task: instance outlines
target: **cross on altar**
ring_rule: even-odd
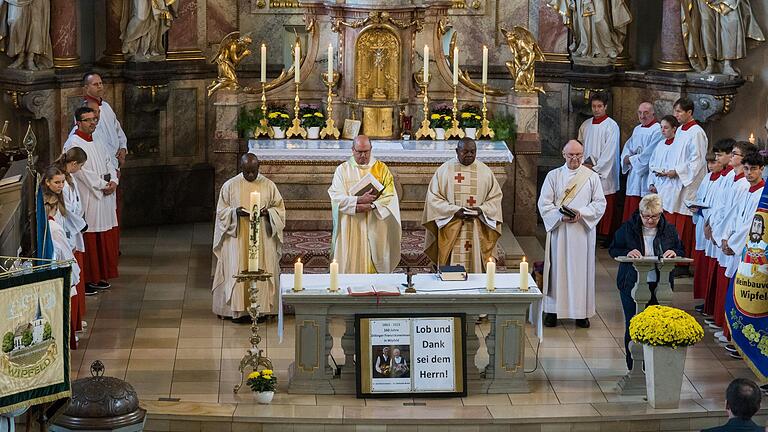
[[[467,203],[470,207],[474,207],[474,205],[478,202],[473,198],[475,197],[471,196],[467,199]]]
[[[457,182],[458,183],[462,183],[465,178],[460,171],[459,173],[457,173],[455,177],[454,177]]]
[[[464,245],[465,252],[466,251],[470,251],[472,248],[472,244],[467,240]]]

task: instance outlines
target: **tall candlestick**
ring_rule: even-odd
[[[748,140],[751,144],[755,144],[756,143],[756,139],[755,138],[754,133],[750,133],[749,139]]]
[[[520,287],[521,291],[529,291],[529,265],[524,256],[523,260],[520,264]]]
[[[458,72],[459,68],[458,67],[459,64],[458,53],[459,52],[457,47],[454,47],[453,54],[453,84],[455,87],[458,83]]]
[[[496,287],[495,288],[495,283],[496,265],[492,257],[488,257],[490,258],[486,264],[487,286],[487,291],[492,292],[490,291],[495,291]]]
[[[294,284],[293,291],[302,291],[303,267],[300,257],[294,265]]]
[[[339,288],[338,283],[338,276],[339,266],[335,259],[334,259],[330,265],[330,286],[329,290],[332,292],[336,292]]]
[[[266,80],[266,64],[267,66],[266,57],[266,45],[262,43],[261,48],[261,78],[260,82],[265,84]]]
[[[294,52],[294,61],[295,79],[295,83],[300,83],[300,46],[298,43],[295,45]]]
[[[483,85],[487,84],[488,61],[488,48],[485,46],[483,46],[482,65],[482,83]]]
[[[332,82],[333,74],[333,48],[332,44],[329,44],[327,58],[328,56],[328,66],[327,70],[328,80]]]
[[[260,210],[260,192],[250,192],[250,206],[248,210],[250,213],[250,217],[249,244],[250,250],[248,256],[248,272],[258,272],[259,268],[259,226],[258,221]]]
[[[425,84],[428,83],[429,71],[429,49],[427,45],[425,45],[423,55],[424,59],[423,74],[423,81]]]

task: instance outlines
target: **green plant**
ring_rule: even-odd
[[[12,332],[6,332],[3,337],[2,344],[2,351],[6,353],[7,353],[13,350],[13,344],[14,336]]]
[[[307,105],[300,108],[299,113],[299,117],[301,121],[301,125],[306,128],[315,127],[321,127],[325,126],[325,118],[323,113],[317,106],[313,105]]]
[[[441,128],[446,129],[451,127],[452,116],[452,112],[451,108],[446,105],[439,105],[432,108],[430,118],[430,128]]]
[[[24,346],[26,347],[31,345],[33,341],[33,335],[32,330],[28,329],[23,332],[21,341]]]
[[[459,124],[461,128],[479,128],[481,124],[482,117],[480,114],[481,112],[479,107],[475,105],[465,105],[461,110],[459,114]]]
[[[241,136],[245,137],[251,132],[259,126],[259,122],[263,117],[262,111],[257,108],[249,110],[245,108],[241,108],[240,113],[237,120],[236,127]]]
[[[506,114],[504,115],[494,116],[494,118],[490,120],[489,125],[494,132],[494,139],[514,143],[516,136],[516,124],[514,116]]]
[[[290,124],[290,117],[287,108],[280,106],[274,106],[269,108],[268,109],[267,119],[269,126],[274,127],[279,127],[285,130]]]
[[[52,327],[50,323],[46,322],[44,326],[43,336],[43,340],[47,340],[51,339],[52,333]]]
[[[265,369],[260,372],[254,371],[248,375],[247,384],[254,392],[261,392],[276,391],[277,379],[272,370]]]

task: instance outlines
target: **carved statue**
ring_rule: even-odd
[[[523,92],[544,92],[543,88],[535,85],[535,63],[537,60],[544,61],[545,58],[533,34],[525,28],[520,26],[514,26],[511,31],[501,28],[502,34],[505,36],[512,55],[512,60],[505,63],[510,72],[514,80],[514,87],[516,91]]]
[[[682,30],[690,63],[695,70],[704,73],[714,73],[717,65],[723,74],[737,77],[740,73],[732,66],[731,61],[746,57],[747,39],[752,39],[761,42],[765,40],[763,33],[754,17],[749,0],[681,0]]]
[[[50,35],[50,0],[0,0],[0,51],[5,51],[6,55],[16,60],[7,68],[32,70],[47,69],[53,67],[52,45]]]
[[[253,41],[247,34],[241,37],[239,31],[228,33],[221,42],[218,53],[211,61],[211,63],[216,63],[218,68],[218,77],[208,87],[208,97],[220,89],[224,88],[235,91],[240,87],[236,73],[236,69],[240,62],[252,52],[248,48]]]
[[[165,48],[163,44],[163,36],[169,30],[176,11],[175,0],[123,0],[123,13],[121,19],[121,29],[122,51],[127,57],[137,61],[146,61],[165,55]]]
[[[631,15],[625,0],[547,0],[550,6],[556,10],[563,18],[563,23],[571,29],[573,36],[573,42],[568,48],[575,62],[579,58],[590,58],[615,59],[622,51],[628,25],[632,19]]]

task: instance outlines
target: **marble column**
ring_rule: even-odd
[[[73,68],[79,66],[80,60],[78,49],[77,1],[73,0],[53,0],[51,3],[51,39],[54,62],[54,67],[60,69]]]
[[[106,7],[105,34],[105,41],[106,45],[101,62],[113,65],[120,65],[126,62],[125,58],[122,52],[121,31],[120,25],[124,0],[106,0]]]
[[[198,46],[197,2],[197,0],[179,0],[177,14],[168,33],[168,48],[166,60],[170,61],[181,60],[206,60]]]
[[[535,234],[537,227],[536,217],[531,216],[537,214],[537,174],[538,158],[541,152],[541,144],[538,132],[538,114],[540,107],[537,93],[514,92],[511,97],[512,109],[517,125],[517,136],[514,146],[511,150],[514,156],[513,166],[514,170],[514,202],[512,228],[514,234],[518,236],[530,236]]]
[[[658,70],[670,72],[683,72],[692,70],[689,61],[688,61],[682,34],[681,19],[681,9],[680,0],[663,0],[662,7],[661,52],[657,67]]]

